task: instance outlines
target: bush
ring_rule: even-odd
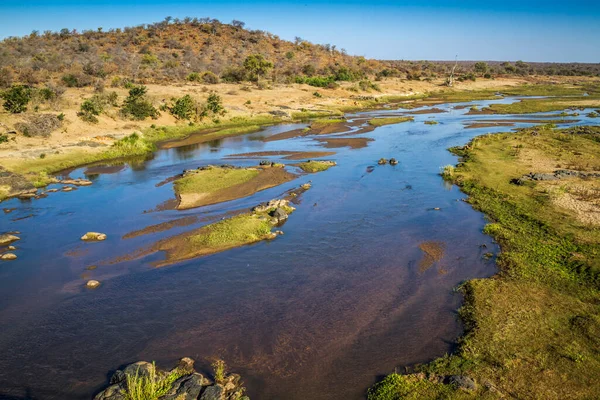
[[[27,86],[21,85],[16,85],[3,92],[1,96],[4,101],[3,105],[4,109],[11,113],[19,113],[23,112],[27,110],[27,105],[31,99],[32,93],[31,88]]]
[[[77,114],[81,119],[87,122],[92,123],[97,123],[98,119],[97,117],[103,112],[106,106],[112,106],[116,107],[118,104],[117,102],[118,96],[116,92],[111,92],[109,93],[105,93],[97,94],[93,95],[90,99],[85,100],[80,106],[80,110]]]
[[[82,74],[65,74],[61,79],[64,84],[68,87],[83,87],[88,86],[92,83],[92,79],[90,76]]]
[[[379,86],[378,85],[373,83],[369,80],[363,80],[358,83],[360,90],[367,91],[374,90],[379,91],[381,90]]]
[[[10,87],[13,83],[14,79],[14,75],[12,71],[5,67],[0,69],[0,88],[6,88]]]
[[[197,102],[189,95],[186,95],[182,97],[174,100],[173,106],[168,107],[169,112],[178,119],[183,120],[189,120],[197,118],[199,114]]]
[[[298,76],[294,79],[296,83],[305,84],[316,87],[320,87],[324,88],[328,87],[331,83],[335,82],[335,78],[333,76],[325,77],[318,77],[320,76],[312,77],[302,77]]]
[[[255,54],[247,57],[244,61],[243,65],[246,70],[250,76],[251,80],[258,81],[260,77],[266,74],[269,70],[273,68],[273,63],[267,60],[260,54]]]
[[[206,115],[211,112],[213,115],[224,115],[226,112],[222,104],[222,99],[219,95],[215,93],[211,93],[208,98],[205,107],[205,112],[202,114]]]
[[[61,127],[62,125],[62,120],[57,115],[49,114],[34,114],[36,115],[29,116],[26,121],[15,124],[15,128],[26,136],[29,137],[46,137],[50,136],[51,132]]]
[[[202,81],[207,84],[215,84],[219,83],[219,78],[217,75],[210,71],[206,71],[202,76]]]
[[[189,74],[188,75],[186,78],[188,81],[193,82],[199,82],[201,79],[201,75],[197,72],[193,72]]]
[[[221,76],[221,79],[226,82],[233,82],[231,83],[241,82],[246,80],[247,76],[246,70],[244,68],[236,67],[231,67],[227,69],[226,69]]]
[[[159,112],[146,97],[147,89],[145,86],[135,86],[129,90],[129,95],[125,100],[121,112],[124,117],[136,120],[143,120],[149,117],[156,119],[160,115]]]

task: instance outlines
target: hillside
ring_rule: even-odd
[[[24,37],[11,37],[0,42],[0,88],[16,83],[34,85],[52,82],[71,87],[81,87],[102,84],[118,86],[125,80],[141,83],[163,84],[191,80],[212,84],[222,81],[233,82],[266,78],[275,83],[292,83],[316,76],[331,77],[338,81],[358,80],[368,77],[379,80],[388,77],[397,77],[409,79],[424,79],[446,77],[455,62],[401,61],[378,61],[348,55],[345,50],[330,44],[313,44],[297,37],[294,42],[282,40],[276,35],[261,30],[245,30],[243,22],[237,20],[228,25],[211,18],[186,18],[182,20],[167,18],[161,22],[106,31],[101,28],[80,32],[66,28],[58,32],[46,31],[42,33],[35,31]],[[576,64],[524,63],[519,61],[513,64],[506,62],[459,62],[456,72],[458,77],[473,79],[477,76],[488,77],[511,75],[577,75],[600,76],[600,64]],[[249,72],[243,64],[250,55],[260,55],[273,66],[262,75]]]

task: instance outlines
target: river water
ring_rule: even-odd
[[[174,197],[171,184],[156,185],[183,170],[209,164],[257,165],[256,159],[226,157],[241,153],[276,150],[323,151],[322,143],[310,136],[274,141],[262,139],[305,125],[272,126],[258,133],[158,151],[149,159],[111,168],[75,169],[69,176],[92,178],[93,185],[70,192],[49,193],[49,197],[30,201],[8,200],[1,207],[16,210],[0,215],[1,232],[20,231],[16,261],[0,263],[0,399],[89,399],[106,385],[112,370],[136,360],[155,360],[160,367],[170,368],[181,356],[196,358],[198,370],[207,371],[212,356],[225,359],[231,371],[241,373],[251,399],[363,399],[369,386],[396,368],[426,362],[451,351],[462,330],[456,314],[462,299],[455,289],[462,281],[495,274],[494,260],[482,256],[499,250],[481,230],[487,221],[467,204],[461,191],[440,179],[440,167],[458,161],[446,148],[464,144],[476,135],[512,129],[508,127],[465,129],[466,121],[512,119],[516,116],[467,115],[465,106],[516,101],[508,99],[437,105],[443,113],[416,114],[414,122],[384,126],[357,136],[375,139],[362,148],[334,148],[337,166],[231,202],[182,211],[160,206]],[[156,254],[133,260],[122,258],[163,238],[201,226],[226,214],[269,200],[309,180],[313,183],[276,239],[162,268],[151,265],[164,256]],[[184,217],[198,217],[189,225],[126,239],[127,233]],[[78,238],[90,230],[108,234],[105,242],[83,244]],[[349,115],[349,119],[394,115],[407,111],[389,109]],[[98,279],[103,283],[96,291],[84,288],[87,279]],[[398,166],[376,165],[380,157],[399,159]],[[588,122],[583,111],[577,119]],[[423,124],[433,118],[438,125]]]

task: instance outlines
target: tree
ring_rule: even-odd
[[[243,64],[244,68],[247,70],[251,77],[251,79],[258,81],[261,75],[265,74],[273,67],[273,63],[267,60],[260,54],[251,55],[246,58]]]
[[[482,74],[485,74],[488,70],[488,64],[484,62],[477,62],[476,64],[475,62],[474,68],[475,72]]]
[[[244,28],[245,24],[244,22],[237,20],[233,20],[231,23],[231,25],[237,28],[241,28],[240,29]]]
[[[31,99],[31,89],[27,86],[19,85],[15,85],[1,94],[0,98],[4,99],[4,103],[3,107],[9,112],[14,113],[19,113],[23,112],[27,110],[27,105]]]

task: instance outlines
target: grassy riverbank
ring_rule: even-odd
[[[484,229],[501,244],[502,251],[497,261],[500,272],[492,278],[471,280],[461,287],[466,301],[460,312],[467,333],[460,339],[456,354],[439,359],[428,365],[416,367],[416,374],[405,376],[393,374],[372,388],[369,399],[374,400],[409,398],[431,399],[438,398],[529,398],[544,399],[595,398],[600,392],[600,355],[598,351],[600,344],[600,219],[590,222],[581,211],[581,204],[588,204],[598,215],[599,185],[593,180],[579,177],[539,182],[530,181],[515,185],[514,180],[530,172],[550,173],[559,168],[583,171],[597,171],[600,167],[600,128],[556,130],[546,127],[511,133],[483,136],[475,139],[466,147],[453,150],[463,159],[457,168],[446,168],[445,175],[469,195],[469,202],[488,217],[490,222]],[[444,376],[466,375],[477,382],[477,390],[469,391],[445,384]]]

